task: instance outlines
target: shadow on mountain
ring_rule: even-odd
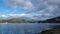
[[[7,20],[0,20],[0,23],[7,23],[5,22],[12,23],[60,23],[60,17],[56,17],[54,18],[42,21],[33,21],[35,20],[29,21],[24,19],[20,19],[14,18]]]
[[[43,21],[36,21],[39,23],[60,23],[60,17],[56,17],[54,18]]]
[[[57,27],[50,30],[43,31],[40,33],[35,33],[38,34],[60,34],[60,26]]]

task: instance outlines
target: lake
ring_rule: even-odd
[[[47,30],[54,28],[56,26],[60,26],[60,24],[58,23],[9,23],[5,24],[0,24],[0,34],[33,34]]]

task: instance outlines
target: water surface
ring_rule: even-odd
[[[48,30],[54,28],[54,26],[58,26],[59,25],[60,27],[60,24],[58,23],[14,23],[16,24],[12,23],[8,23],[10,24],[0,24],[0,34],[33,34],[44,31],[44,30]]]

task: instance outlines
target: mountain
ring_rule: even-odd
[[[60,17],[56,17],[54,18],[53,18],[41,21],[36,21],[39,23],[60,23]]]
[[[11,14],[7,15],[1,15],[0,17],[0,21],[8,20],[6,21],[11,20],[9,21],[14,20],[19,21],[20,20],[24,20],[30,23],[55,23],[60,22],[60,17],[47,17],[46,15],[46,17],[38,15],[39,14]]]
[[[53,18],[55,18],[55,16],[53,17],[54,16],[51,17],[43,15],[37,14],[10,14],[8,15],[2,15],[0,16],[0,20],[7,20],[15,18],[23,19],[31,21],[40,21],[38,20],[42,21]]]
[[[0,23],[8,22],[9,23],[60,23],[60,17],[56,17],[54,18],[41,21],[37,21],[30,19],[26,17],[19,17],[17,18],[13,18],[4,20],[0,20]]]
[[[14,19],[5,20],[1,20],[0,23],[7,23],[5,22],[12,23],[27,23],[27,21],[23,19],[19,19],[13,18]]]

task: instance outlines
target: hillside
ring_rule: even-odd
[[[39,23],[60,23],[60,17],[56,17],[54,18],[42,21],[36,21]]]
[[[7,23],[5,22],[12,23],[25,23],[27,22],[23,19],[19,19],[13,18],[14,19],[5,20],[1,20],[0,23]]]
[[[54,18],[42,21],[37,21],[31,20],[31,21],[24,19],[14,18],[7,20],[0,20],[0,23],[6,23],[4,22],[13,23],[60,23],[60,17],[55,17],[57,18]]]

